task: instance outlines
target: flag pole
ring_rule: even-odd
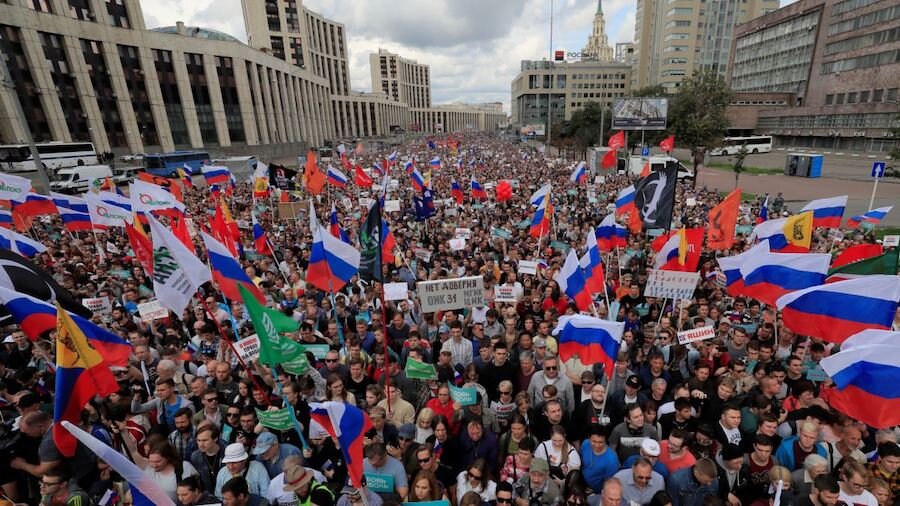
[[[383,268],[384,262],[381,235],[381,228],[379,225],[378,244],[379,252],[377,258],[382,258],[380,265],[377,261],[375,267],[382,270],[376,274],[382,281],[380,282],[381,288],[381,302],[382,324],[384,347],[385,379],[385,388],[387,415],[391,414],[390,382],[389,361],[389,340],[386,317],[386,299],[384,283]],[[379,206],[379,222],[385,221],[384,216],[383,206]],[[387,179],[384,182],[384,190],[386,194],[387,183]]]
[[[291,420],[297,432],[304,450],[310,449],[308,443],[302,432],[302,428],[297,420],[293,405],[292,406],[283,392],[283,388],[279,379],[275,365],[271,365],[272,372],[274,380],[278,386],[279,392],[284,404],[290,415]]]

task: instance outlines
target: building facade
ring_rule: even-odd
[[[594,60],[606,62],[613,61],[613,51],[609,44],[605,29],[605,21],[602,8],[602,0],[598,0],[597,8],[592,25],[592,30],[586,45],[582,50],[582,60]]]
[[[728,79],[733,90],[746,98],[752,93],[759,104],[754,131],[775,136],[780,145],[879,152],[887,150],[897,142],[890,129],[900,125],[900,5],[894,0],[801,0],[738,27],[735,33]],[[771,97],[790,93],[792,107],[773,106]]]
[[[649,86],[660,85],[674,92],[683,80],[690,77],[695,71],[708,70],[725,76],[734,28],[738,25],[778,9],[779,0],[749,0],[738,2],[731,0],[637,0],[634,43],[635,62],[632,74],[632,88],[637,89]]]
[[[628,64],[616,62],[585,61],[569,62],[529,61],[521,61],[521,71],[511,82],[511,94],[512,124],[521,127],[527,125],[547,125],[549,116],[552,126],[571,119],[572,114],[592,102],[599,102],[604,108],[611,107],[614,98],[628,96],[630,92],[631,68]],[[550,112],[548,116],[548,103]]]
[[[372,88],[373,92],[379,91],[387,95],[394,101],[403,102],[414,108],[431,108],[431,90],[430,70],[429,66],[400,56],[380,48],[377,53],[370,54],[370,64]]]

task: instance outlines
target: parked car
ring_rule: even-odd
[[[117,185],[126,184],[136,179],[138,173],[143,171],[143,168],[138,166],[131,167],[116,168],[113,172],[112,181]]]

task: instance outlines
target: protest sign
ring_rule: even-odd
[[[404,282],[399,282],[395,283],[388,283],[384,284],[385,300],[406,300],[408,296],[407,292],[408,290],[408,285]]]
[[[844,237],[844,232],[839,229],[833,228],[828,230],[828,239],[837,242],[842,241]]]
[[[456,238],[462,238],[467,239],[471,238],[472,233],[471,229],[467,228],[456,228],[454,232],[455,239]]]
[[[260,344],[258,334],[254,334],[235,342],[234,343],[234,348],[237,353],[245,363],[247,363],[258,358],[260,354]]]
[[[400,212],[400,200],[386,200],[384,207],[385,212]]]
[[[884,235],[882,242],[883,247],[887,248],[888,247],[895,247],[900,246],[900,235]]]
[[[92,312],[104,315],[109,315],[112,309],[112,305],[110,301],[107,297],[97,297],[93,298],[82,298],[82,305],[84,306]]]
[[[465,248],[466,240],[463,238],[455,238],[449,240],[449,244],[451,251],[460,251]]]
[[[375,201],[373,199],[365,197],[360,197],[359,202],[360,208],[365,209],[369,209]]]
[[[412,358],[408,358],[404,372],[409,379],[430,380],[437,380],[437,374],[434,365],[421,362]]]
[[[448,385],[450,389],[451,397],[453,401],[458,403],[462,406],[467,406],[477,404],[477,389],[469,387],[463,388],[459,388],[452,385]]]
[[[522,274],[526,274],[535,275],[537,271],[538,263],[539,262],[526,260],[521,260],[518,265],[518,273]]]
[[[368,489],[376,493],[384,493],[389,494],[394,493],[394,479],[393,475],[372,473],[364,473],[364,475]]]
[[[482,276],[474,276],[461,278],[435,281],[419,282],[417,286],[421,304],[421,312],[428,313],[444,310],[461,309],[468,307],[484,305],[484,285]]]
[[[429,249],[421,247],[415,247],[413,251],[416,258],[421,260],[425,262],[429,262],[431,258],[432,253]]]
[[[303,344],[301,341],[300,346],[303,349],[304,353],[308,351],[312,353],[315,359],[320,360],[324,359],[330,347],[326,344]]]
[[[143,322],[152,322],[153,320],[166,318],[168,315],[168,309],[164,308],[158,300],[154,300],[144,303],[138,304],[138,310]]]
[[[644,296],[673,299],[692,299],[694,291],[701,275],[697,272],[684,272],[653,269],[649,269],[647,283],[644,292]]]
[[[677,336],[679,344],[684,344],[714,338],[716,334],[714,327],[708,326],[701,327],[684,331],[677,332]]]
[[[829,375],[820,367],[817,367],[812,369],[807,370],[806,377],[807,380],[815,382],[824,382],[829,379]]]
[[[697,205],[697,201],[696,198],[692,197],[688,197],[686,200],[686,206],[691,207],[693,207]]]
[[[281,431],[288,431],[292,429],[293,425],[288,408],[270,411],[264,411],[257,408],[256,413],[260,424],[268,428]]]
[[[495,289],[495,302],[517,302],[515,286],[496,286]]]
[[[492,237],[498,237],[504,239],[510,239],[513,235],[508,231],[501,228],[492,228],[491,233]]]

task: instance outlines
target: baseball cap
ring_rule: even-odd
[[[415,438],[416,432],[416,428],[414,424],[410,423],[406,423],[401,426],[398,431],[398,436],[407,439],[411,439]]]
[[[658,457],[660,454],[660,446],[658,442],[648,437],[643,439],[640,446],[642,451],[647,455],[654,457]]]
[[[15,341],[12,335],[7,335],[9,336],[6,336],[3,342],[4,344],[9,343],[15,343]]]
[[[625,385],[632,388],[636,389],[640,389],[642,386],[642,382],[640,378],[636,375],[630,375],[626,380]]]
[[[267,432],[262,432],[258,437],[256,441],[256,445],[252,452],[254,456],[255,455],[261,455],[267,451],[273,446],[277,443],[277,439],[273,433]]]
[[[547,346],[546,341],[547,340],[541,337],[540,337],[533,339],[533,343],[534,347],[539,348],[543,348]]]
[[[534,472],[549,473],[549,465],[546,459],[540,458],[536,458],[532,460],[531,465],[529,469],[530,472]]]

